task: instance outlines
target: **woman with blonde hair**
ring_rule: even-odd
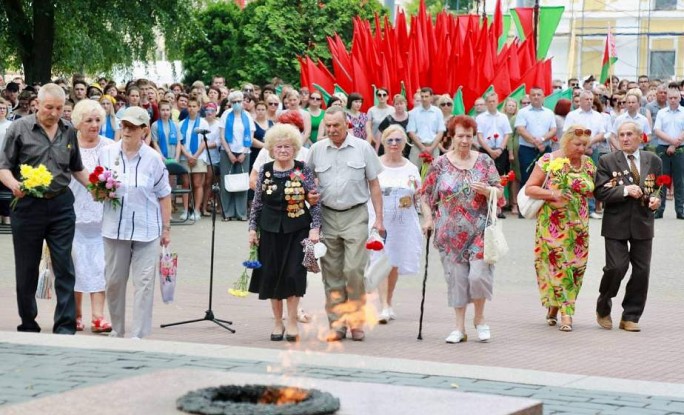
[[[379,132],[383,133],[385,129],[392,125],[400,125],[405,131],[409,120],[409,114],[406,107],[408,106],[406,98],[400,94],[396,94],[393,98],[394,112],[386,116],[385,118],[380,124],[378,128]],[[407,142],[403,152],[403,157],[409,158],[408,157],[412,144]],[[384,149],[380,144],[380,141],[378,141],[376,151],[379,155],[383,155]]]
[[[321,216],[320,205],[316,204],[308,207],[305,201],[308,194],[316,191],[313,172],[295,157],[302,145],[301,135],[295,126],[284,124],[277,124],[266,132],[264,147],[274,160],[263,165],[259,172],[249,223],[249,245],[258,245],[259,257],[262,267],[254,270],[250,282],[249,292],[259,293],[259,299],[270,299],[275,322],[275,326],[270,335],[271,341],[280,341],[284,338],[293,343],[299,340],[299,333],[297,325],[297,311],[300,298],[305,294],[307,270],[302,264],[304,255],[301,242],[307,238],[315,243],[319,241],[319,232],[321,224]],[[287,324],[283,326],[283,300],[287,303],[288,313]]]
[[[394,124],[383,130],[381,141],[384,148],[384,153],[379,159],[384,168],[378,177],[383,196],[383,212],[384,224],[387,232],[384,253],[373,252],[370,257],[371,262],[379,260],[381,255],[387,255],[392,268],[387,277],[382,280],[378,286],[378,294],[383,307],[378,319],[380,324],[385,324],[396,318],[392,305],[393,295],[399,275],[414,274],[418,271],[422,242],[420,223],[417,212],[417,205],[418,199],[416,195],[421,185],[420,174],[416,166],[403,156],[403,150],[407,142],[407,135],[402,126]],[[371,202],[368,202],[369,224],[375,223],[375,213]]]
[[[543,155],[536,165],[526,185],[526,194],[530,197],[545,201],[538,214],[535,238],[535,267],[542,306],[547,309],[546,318],[548,326],[555,326],[557,322],[557,313],[561,312],[561,323],[558,330],[568,332],[572,331],[572,317],[575,312],[575,302],[581,288],[588,258],[589,240],[589,212],[588,201],[592,196],[594,189],[594,175],[596,170],[591,158],[585,154],[592,132],[581,125],[571,125],[561,137],[559,150]]]
[[[115,113],[114,107],[116,103],[116,99],[114,97],[105,94],[98,100],[105,112],[104,120],[101,127],[100,134],[112,140],[118,140],[119,123]]]
[[[445,126],[448,125],[448,122],[453,115],[453,100],[449,95],[445,94],[438,97],[436,103],[442,113],[444,120]],[[451,141],[450,137],[446,137],[438,144],[441,154],[445,153],[449,151],[451,145]]]

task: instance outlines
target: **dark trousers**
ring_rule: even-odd
[[[529,147],[521,145],[520,144],[518,153],[520,166],[520,179],[521,187],[525,185],[531,174],[535,166],[530,166],[536,162],[536,161],[542,154],[547,153],[551,151],[550,147],[547,146],[544,151],[545,152],[541,152],[535,147]]]
[[[67,191],[50,200],[27,197],[20,199],[11,215],[16,273],[16,286],[18,310],[22,324],[17,327],[17,331],[39,332],[40,328],[35,319],[37,315],[36,293],[43,240],[47,242],[51,257],[55,280],[54,285],[57,301],[54,316],[53,333],[74,334],[76,317],[74,293],[75,275],[71,252],[75,228],[74,197],[71,191]]]
[[[674,198],[675,212],[678,217],[684,215],[684,153],[676,153],[670,156],[666,152],[668,146],[660,145],[656,149],[656,154],[662,159],[662,174],[671,176],[674,190]],[[665,210],[667,198],[665,197],[667,189],[664,186],[661,192],[661,205],[657,211],[661,216]]]
[[[507,149],[503,149],[501,154],[497,159],[493,159],[496,168],[499,175],[504,175],[508,173],[510,169],[509,153]],[[489,155],[484,149],[480,148],[479,152]]]
[[[652,239],[640,240],[620,240],[605,238],[606,265],[603,269],[604,273],[599,288],[600,295],[597,301],[597,312],[601,317],[610,315],[612,303],[611,299],[617,295],[621,283],[631,262],[632,272],[626,287],[625,295],[622,303],[623,309],[622,320],[627,321],[638,322],[643,312],[646,303],[649,279],[652,248]]]

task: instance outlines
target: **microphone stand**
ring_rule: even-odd
[[[208,302],[208,307],[203,318],[196,319],[172,323],[166,324],[161,324],[161,328],[205,321],[210,321],[235,334],[235,330],[228,326],[233,324],[232,321],[228,321],[216,318],[212,309],[214,270],[215,246],[215,230],[217,211],[217,201],[220,201],[219,190],[219,175],[214,175],[211,190],[214,197],[214,207],[212,211],[212,227],[211,246],[210,269],[209,297]],[[213,164],[209,150],[207,136],[207,132],[199,132],[203,137],[209,161],[209,168],[213,168]]]

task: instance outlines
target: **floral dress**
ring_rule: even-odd
[[[366,124],[368,120],[368,115],[364,113],[360,113],[354,117],[351,113],[347,113],[347,121],[352,125],[352,131],[354,136],[361,139],[366,140],[367,136],[366,131]]]
[[[544,173],[550,171],[547,187],[568,193],[571,197],[564,208],[558,208],[544,202],[537,219],[535,250],[535,266],[542,305],[546,307],[559,307],[563,314],[573,315],[575,310],[575,302],[582,284],[588,258],[589,238],[588,232],[589,220],[588,200],[591,196],[594,189],[595,166],[589,157],[583,156],[580,168],[574,168],[564,159],[551,159],[551,154],[545,154],[538,163]]]
[[[426,195],[431,209],[434,215],[435,229],[434,244],[442,256],[447,258],[453,263],[467,263],[484,259],[484,230],[487,224],[487,215],[488,205],[486,196],[477,193],[471,189],[470,183],[479,182],[486,182],[491,186],[501,189],[500,178],[493,161],[488,155],[480,153],[472,169],[462,169],[453,165],[446,155],[438,157],[432,164],[425,178],[421,193]],[[499,205],[503,205],[504,199],[500,198]]]

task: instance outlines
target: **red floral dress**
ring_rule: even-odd
[[[486,197],[472,190],[470,184],[476,182],[485,182],[500,189],[500,178],[493,161],[488,155],[479,153],[472,169],[461,169],[453,165],[445,155],[439,157],[432,164],[425,178],[421,193],[427,196],[429,204],[434,216],[435,229],[434,244],[442,256],[446,256],[454,263],[467,263],[472,261],[483,260],[484,250],[484,230],[487,224],[487,214],[488,206]],[[498,203],[502,206],[505,201],[502,197]]]
[[[561,173],[564,184],[559,183],[561,177],[552,171],[549,175],[549,187],[555,189],[567,188],[571,198],[564,208],[556,208],[547,203],[543,205],[537,218],[535,251],[535,267],[542,306],[547,307],[559,307],[562,313],[573,316],[575,309],[575,302],[581,288],[588,258],[589,238],[588,232],[589,222],[588,200],[591,196],[594,189],[595,166],[589,157],[584,156],[580,168],[565,167]],[[545,173],[549,170],[550,155],[546,154],[537,163]]]

